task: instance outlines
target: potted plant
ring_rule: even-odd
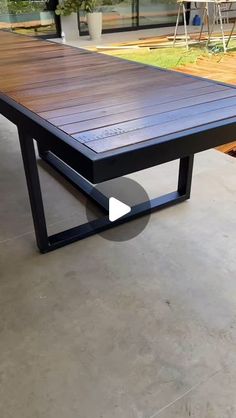
[[[77,40],[79,36],[78,27],[78,12],[80,7],[82,3],[82,0],[62,0],[57,6],[56,10],[55,11],[56,15],[60,15],[61,19],[61,35],[64,41],[70,41]]]
[[[94,40],[98,40],[101,38],[102,28],[102,12],[100,12],[97,8],[97,0],[84,0],[84,9],[87,14],[87,20],[90,37],[90,38]]]

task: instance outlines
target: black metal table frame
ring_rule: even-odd
[[[0,94],[0,112],[17,126],[32,212],[37,244],[40,251],[45,253],[113,227],[122,224],[138,217],[182,202],[190,197],[193,163],[194,154],[199,152],[231,141],[236,134],[236,118],[231,118],[163,137],[159,140],[155,139],[100,154],[94,152],[23,106],[17,103],[4,94]],[[78,189],[90,197],[106,212],[104,217],[50,236],[48,235],[34,145],[34,140],[37,141],[40,156],[58,171]],[[97,191],[91,195],[93,184],[115,178],[150,167],[168,162],[176,159],[180,160],[178,183],[177,190],[147,202],[144,202],[133,207],[130,213],[114,222],[109,222],[108,211],[108,198]]]

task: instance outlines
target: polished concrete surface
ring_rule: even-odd
[[[113,44],[125,42],[134,42],[142,39],[161,36],[165,35],[168,36],[173,36],[175,27],[161,27],[157,28],[147,29],[143,29],[132,31],[128,31],[102,34],[101,39],[98,41],[90,39],[90,36],[78,36],[78,40],[74,41],[69,41],[65,43],[75,47],[84,48],[92,48],[102,46],[109,46]],[[199,33],[200,27],[198,26],[188,25],[188,34]],[[224,30],[229,32],[232,28],[232,24],[224,24]],[[178,35],[184,35],[184,27],[179,25],[178,31]],[[213,33],[220,33],[220,25],[215,25]],[[55,42],[62,43],[62,38],[49,39]],[[204,26],[204,32],[206,32],[206,28]]]
[[[152,215],[147,227],[140,235],[130,241],[117,243],[95,236],[45,255],[40,255],[36,249],[25,181],[16,130],[12,124],[0,116],[0,187],[1,193],[0,216],[0,418],[232,418],[236,417],[236,175],[236,160],[213,150],[201,154],[196,157],[191,200]],[[40,170],[48,222],[51,232],[74,225],[85,219],[83,199],[63,182],[59,182],[41,163]],[[139,173],[133,177],[143,185],[151,196],[170,190],[176,182],[176,164],[172,163]],[[135,221],[124,227],[135,228]]]

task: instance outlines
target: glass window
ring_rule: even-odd
[[[136,1],[132,0],[98,0],[98,8],[103,14],[103,30],[113,30],[125,28],[131,28],[137,26],[137,12]],[[85,13],[80,12],[80,30],[81,34],[88,31]]]
[[[54,11],[57,3],[57,1],[53,0],[45,1],[47,0],[0,0],[0,28],[6,28],[17,32],[29,35],[43,35],[47,37],[53,34],[55,37],[56,32],[55,15]]]
[[[163,25],[171,25],[175,24],[177,15],[177,0],[98,0],[98,9],[103,12],[103,31],[121,30],[124,29],[153,26]],[[80,11],[80,31],[81,35],[89,33],[88,32],[85,12]]]
[[[173,24],[176,22],[177,14],[177,4],[176,0],[139,0],[139,26],[163,25]]]

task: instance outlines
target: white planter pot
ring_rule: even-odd
[[[87,20],[90,37],[93,40],[98,40],[101,38],[102,28],[102,13],[100,12],[95,12],[91,13],[87,13]]]
[[[61,35],[63,40],[67,42],[68,41],[73,41],[78,40],[79,36],[78,25],[78,17],[77,13],[72,13],[71,15],[67,16],[61,16]]]

